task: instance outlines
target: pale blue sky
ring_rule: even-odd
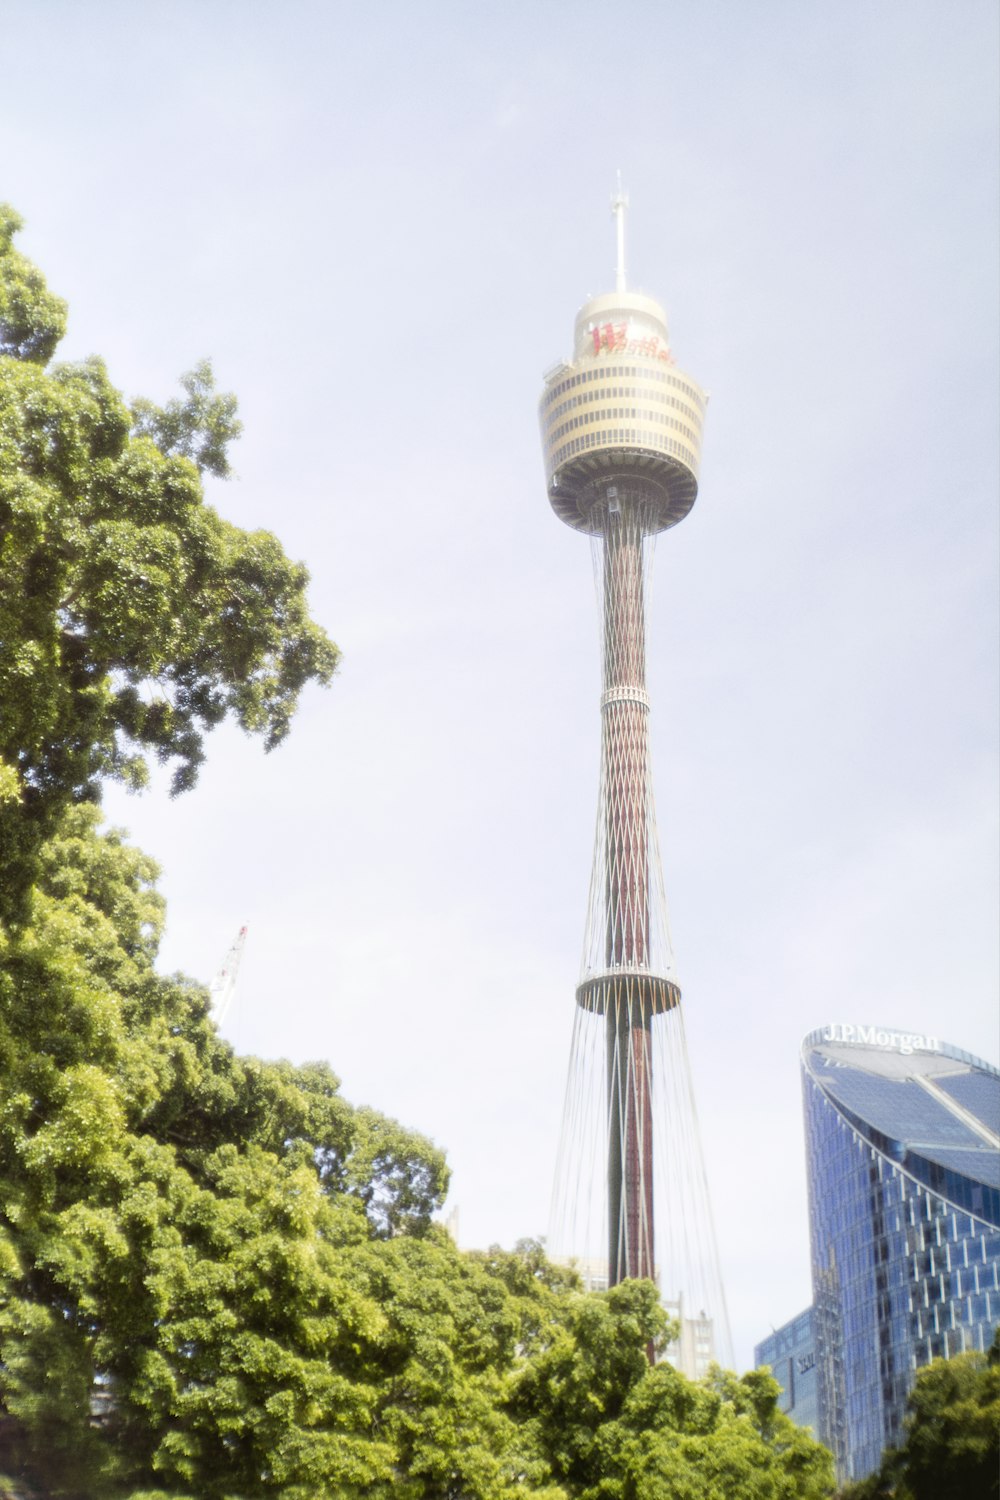
[[[657,548],[651,681],[656,785],[668,893],[738,1357],[810,1299],[797,1051],[804,1032],[835,1018],[921,1029],[996,1058],[996,945],[997,11],[992,0],[587,5],[0,2],[0,190],[29,220],[21,242],[72,306],[66,358],[101,352],[123,390],[165,400],[180,372],[208,353],[247,422],[232,485],[212,485],[212,500],[236,523],[271,527],[312,572],[314,610],[346,653],[335,687],[308,695],[291,741],[270,759],[229,731],[218,734],[198,791],[182,800],[109,798],[112,811],[162,863],[171,916],[163,963],[209,978],[242,921],[251,931],[228,1034],[246,1051],[330,1059],[350,1098],[383,1107],[447,1146],[466,1244],[544,1233],[586,900],[597,777],[597,636],[587,543],[555,522],[545,497],[535,415],[542,371],[569,350],[577,305],[611,284],[614,245],[607,199],[619,166],[630,189],[629,274],[666,303],[677,361],[711,391],[701,495],[692,516]]]

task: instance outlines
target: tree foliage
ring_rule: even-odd
[[[351,1472],[377,1472],[384,1443],[373,1437],[374,1372],[387,1330],[369,1245],[424,1230],[447,1185],[443,1157],[429,1143],[369,1110],[352,1110],[329,1069],[238,1059],[214,1032],[202,988],[156,975],[152,962],[163,911],[152,884],[156,868],[116,835],[98,833],[96,808],[69,808],[58,836],[45,845],[26,923],[6,936],[0,969],[0,1056],[6,1100],[0,1120],[0,1388],[4,1408],[17,1425],[25,1459],[58,1494],[126,1494],[128,1482],[169,1481],[169,1494],[293,1494],[292,1480],[348,1494]],[[92,1405],[109,1396],[103,1419],[95,1426]]]
[[[946,1496],[960,1496],[962,1500],[997,1500],[1000,1495],[1000,1327],[987,1354],[968,1353],[933,1361],[918,1372],[908,1403],[903,1447],[887,1453],[878,1473],[842,1491],[843,1500],[880,1500],[891,1495],[896,1500],[939,1500]]]
[[[172,765],[175,792],[192,786],[203,757],[204,734],[229,714],[270,748],[282,741],[304,684],[330,681],[338,651],[307,614],[307,570],[287,559],[275,538],[266,532],[247,533],[223,520],[204,500],[201,473],[228,474],[227,443],[240,433],[234,397],[216,393],[207,361],[183,379],[184,398],[159,409],[144,400],[128,408],[97,357],[78,364],[49,364],[65,325],[65,308],[12,243],[21,221],[10,209],[0,208],[0,699],[0,873],[9,913],[31,877],[31,860],[65,805],[96,798],[101,777],[116,777],[136,786],[145,783],[149,756]]]
[[[193,462],[198,469],[222,478],[231,477],[227,445],[241,435],[242,425],[238,418],[236,398],[230,394],[216,393],[210,362],[203,360],[193,370],[181,378],[185,401],[172,400],[165,408],[159,408],[145,398],[139,398],[131,404],[134,434],[150,437],[163,454],[177,454]]]
[[[329,1068],[239,1058],[216,1035],[202,988],[154,970],[163,912],[152,862],[100,824],[97,808],[72,806],[42,851],[25,921],[5,934],[0,959],[0,1060],[5,1086],[0,1122],[0,1412],[0,1440],[48,1495],[90,1500],[369,1497],[441,1500],[511,1500],[525,1492],[550,1500],[647,1500],[676,1493],[697,1500],[815,1500],[829,1493],[829,1456],[776,1411],[777,1386],[760,1374],[694,1386],[664,1364],[650,1370],[646,1349],[670,1333],[651,1283],[628,1282],[599,1296],[581,1293],[572,1272],[549,1266],[538,1244],[463,1256],[431,1218],[448,1185],[444,1158],[432,1144],[374,1111],[349,1106]]]
[[[66,328],[67,309],[64,301],[49,292],[42,275],[13,245],[13,237],[22,227],[22,220],[7,204],[0,206],[0,256],[3,262],[3,273],[0,277],[0,357],[7,356],[44,365],[51,357]]]

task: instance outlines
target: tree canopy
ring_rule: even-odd
[[[886,1454],[878,1473],[843,1491],[843,1500],[880,1500],[891,1495],[896,1500],[939,1500],[946,1496],[960,1496],[962,1500],[997,1500],[1000,1495],[1000,1327],[987,1354],[970,1352],[935,1361],[918,1371],[909,1399],[903,1446]]]
[[[0,1413],[0,1446],[47,1494],[82,1500],[297,1500],[368,1496],[414,1500],[651,1500],[679,1494],[697,1500],[815,1500],[830,1493],[830,1456],[777,1410],[777,1385],[759,1373],[693,1385],[666,1364],[650,1369],[646,1350],[671,1332],[651,1282],[627,1282],[601,1295],[580,1292],[574,1273],[548,1265],[538,1245],[462,1255],[432,1218],[448,1187],[444,1157],[430,1142],[374,1111],[347,1104],[329,1067],[239,1058],[215,1033],[205,989],[153,966],[163,914],[151,861],[101,825],[96,807],[71,806],[41,852],[26,919],[5,935],[0,959],[0,1063],[6,1088],[0,1118]]]
[[[207,361],[182,380],[184,397],[160,409],[143,399],[128,407],[97,357],[75,364],[50,364],[65,327],[65,307],[12,243],[21,221],[11,209],[0,206],[0,697],[0,877],[8,915],[30,878],[32,859],[65,805],[96,798],[102,776],[143,785],[149,756],[173,766],[174,791],[190,788],[203,758],[204,734],[229,714],[270,749],[283,739],[304,684],[330,681],[339,653],[307,613],[305,568],[288,560],[272,534],[243,531],[222,519],[205,501],[201,473],[228,474],[227,444],[240,433],[234,397],[216,393]]]
[[[442,1153],[382,1115],[348,1107],[329,1068],[237,1059],[213,1029],[203,988],[155,974],[153,963],[162,915],[151,862],[111,834],[97,831],[98,810],[85,805],[66,810],[59,833],[43,847],[27,920],[5,939],[0,968],[0,1058],[6,1090],[0,1132],[0,1400],[17,1429],[23,1461],[58,1494],[126,1494],[132,1481],[165,1483],[169,1494],[287,1494],[293,1477],[344,1494],[364,1448],[366,1474],[378,1470],[383,1443],[372,1435],[375,1369],[387,1329],[369,1242],[395,1243],[426,1229],[448,1181]]]

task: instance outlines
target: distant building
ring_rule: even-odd
[[[678,1339],[668,1345],[663,1358],[691,1380],[701,1380],[707,1375],[712,1364],[717,1361],[714,1322],[702,1308],[694,1317],[686,1310],[682,1298],[675,1301],[664,1301],[663,1306],[668,1315],[679,1323]]]
[[[878,1467],[883,1449],[900,1444],[906,1401],[916,1370],[933,1359],[988,1347],[1000,1315],[1000,1071],[930,1035],[839,1023],[808,1035],[802,1049],[817,1367],[818,1435],[834,1453],[840,1483],[865,1477]]]
[[[447,1216],[443,1221],[444,1227],[451,1238],[456,1247],[460,1247],[460,1217],[459,1206],[455,1205]]]
[[[579,1275],[583,1290],[590,1292],[603,1292],[608,1290],[608,1264],[606,1258],[596,1257],[574,1257],[560,1263],[568,1265]]]
[[[769,1366],[781,1389],[778,1407],[798,1425],[818,1433],[816,1332],[813,1307],[809,1307],[754,1347],[754,1367]]]

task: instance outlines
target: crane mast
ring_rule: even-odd
[[[221,1026],[232,1001],[244,948],[248,927],[244,925],[240,929],[228,952],[224,962],[209,986],[211,1001],[211,1016],[217,1027]]]

